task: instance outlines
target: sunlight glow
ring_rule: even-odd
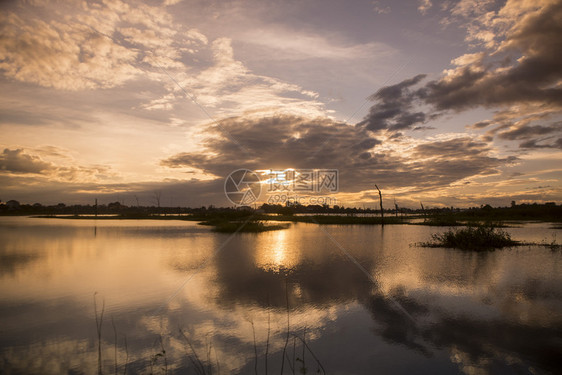
[[[284,269],[290,269],[295,267],[299,263],[301,256],[295,252],[297,246],[290,246],[291,241],[288,237],[289,231],[285,230],[276,231],[268,233],[268,236],[263,236],[257,240],[261,243],[256,248],[255,262],[258,267],[268,271],[279,272]]]

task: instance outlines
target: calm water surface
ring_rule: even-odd
[[[482,374],[510,373],[521,374],[560,373],[562,353],[562,252],[540,247],[524,247],[481,253],[413,247],[412,243],[428,240],[431,233],[446,229],[403,225],[388,226],[321,226],[299,223],[287,230],[256,234],[219,234],[190,221],[72,220],[1,217],[0,228],[0,374],[97,374],[99,357],[94,304],[95,292],[99,318],[105,302],[101,336],[101,361],[104,374],[122,373],[127,362],[127,373],[165,373],[184,374],[251,374],[267,372],[279,375],[284,352],[284,374],[307,373],[352,374],[428,374],[451,373]],[[508,230],[514,239],[527,241],[562,240],[562,229],[550,229],[550,224],[527,224]],[[166,355],[156,356],[164,347]],[[357,261],[349,261],[345,251]]]

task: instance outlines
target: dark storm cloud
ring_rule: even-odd
[[[444,141],[438,141],[431,143],[422,144],[415,147],[414,152],[414,156],[419,158],[430,157],[446,157],[450,159],[453,158],[462,158],[470,156],[475,156],[484,154],[490,150],[489,146],[485,143],[474,141],[473,139],[466,137],[468,138],[460,138]]]
[[[417,131],[431,130],[435,130],[437,128],[430,126],[417,126],[412,129],[412,130]]]
[[[409,128],[413,125],[424,122],[427,116],[422,112],[412,112],[416,93],[410,90],[411,87],[419,83],[426,76],[421,74],[409,79],[405,80],[398,84],[392,86],[388,86],[383,88],[369,98],[377,103],[371,107],[368,116],[357,125],[368,130],[375,131],[383,129],[396,130],[400,130]]]
[[[222,179],[235,169],[246,168],[255,170],[293,168],[337,168],[340,174],[340,192],[355,192],[373,188],[375,183],[387,187],[417,186],[421,188],[440,187],[471,176],[496,173],[499,167],[512,161],[489,156],[491,149],[483,143],[477,142],[468,137],[442,141],[426,142],[415,147],[410,155],[378,148],[381,141],[366,133],[363,129],[335,122],[329,119],[309,119],[293,116],[279,116],[271,118],[254,119],[232,118],[221,122],[213,128],[217,136],[208,140],[206,144],[208,151],[203,155],[199,153],[179,153],[161,161],[162,166],[173,168],[185,167],[201,169]],[[225,135],[233,136],[245,147],[251,151],[251,155],[245,153]],[[391,145],[401,139],[388,139],[385,146]],[[329,146],[321,147],[330,135]]]
[[[510,164],[516,160],[514,157],[510,157],[501,159],[492,157],[489,155],[492,150],[488,145],[482,142],[478,142],[469,137],[465,137],[442,141],[437,141],[419,145],[414,148],[411,158],[413,160],[418,160],[430,157],[428,161],[418,161],[410,164],[419,173],[418,177],[426,182],[420,186],[431,187],[446,183],[450,183],[461,180],[469,176],[480,175],[486,175],[498,173],[498,166]]]
[[[392,131],[419,128],[419,124],[438,117],[447,112],[458,112],[479,107],[496,108],[515,106],[523,108],[518,114],[519,118],[530,115],[548,117],[562,109],[562,89],[559,84],[562,77],[562,69],[560,62],[562,47],[562,2],[553,2],[533,12],[529,11],[521,17],[504,18],[499,12],[495,15],[500,18],[495,24],[510,25],[504,30],[486,29],[502,39],[486,54],[469,54],[454,60],[458,66],[439,79],[427,82],[415,90],[413,86],[420,83],[424,76],[419,75],[392,86],[385,87],[371,97],[375,102],[366,118],[357,125],[371,131],[386,130]],[[509,140],[527,139],[520,147],[527,147],[539,141],[530,138],[554,132],[559,124],[528,126],[521,126],[512,118],[507,121],[499,122],[486,120],[473,124],[470,128],[479,129],[498,124],[504,132],[499,134],[500,138]],[[518,5],[508,3],[503,7],[508,15]],[[555,147],[556,144],[538,147]],[[424,111],[418,110],[423,105]]]
[[[496,70],[492,63],[482,69],[476,64],[457,69],[453,77],[429,83],[417,93],[428,103],[441,110],[462,110],[479,106],[490,107],[521,102],[536,102],[553,104],[558,106],[562,105],[562,89],[553,86],[562,76],[562,70],[560,66],[560,52],[562,48],[562,2],[549,4],[539,12],[523,18],[507,33],[505,42],[498,52],[511,53],[514,57],[525,56],[507,70]]]
[[[48,186],[52,182],[67,182],[83,184],[89,182],[93,182],[101,178],[114,177],[115,173],[107,165],[92,165],[84,166],[75,164],[73,160],[62,153],[60,149],[52,146],[44,146],[35,150],[21,149],[23,148],[13,149],[6,148],[0,155],[0,176],[4,177],[7,181],[2,185],[5,191],[10,188],[14,188],[19,192],[25,191],[26,184],[36,189],[37,186],[47,184]],[[42,155],[53,156],[57,156],[57,163],[43,160]],[[43,190],[39,195],[45,192]]]
[[[520,145],[521,148],[532,149],[536,149],[553,148],[562,149],[562,138],[558,138],[558,139],[551,143],[539,143],[545,140],[538,139],[534,139],[523,142]]]
[[[522,139],[526,139],[541,135],[549,134],[561,130],[562,123],[558,123],[547,126],[535,125],[536,126],[527,125],[505,131],[498,134],[499,138],[510,140]]]
[[[23,149],[17,149],[11,150],[6,148],[0,155],[0,170],[13,173],[40,173],[54,167],[49,163],[45,162],[38,157],[33,155],[26,154]]]
[[[469,128],[477,129],[481,129],[487,127],[492,124],[492,122],[488,120],[483,120],[485,121],[480,121],[469,126]]]
[[[370,149],[374,147],[375,145],[383,143],[379,140],[374,138],[369,138],[367,139],[366,139],[357,144],[357,147],[362,150],[365,149]]]
[[[379,144],[380,140],[368,136],[362,131],[351,126],[324,118],[309,119],[295,116],[276,116],[259,119],[230,118],[219,122],[220,126],[211,127],[218,136],[207,140],[205,145],[210,152],[204,155],[193,153],[180,153],[162,161],[161,164],[168,167],[181,167],[190,166],[201,169],[216,176],[225,176],[232,171],[239,168],[260,169],[297,167],[304,168],[331,168],[341,163],[350,164],[355,156]],[[244,149],[239,148],[231,139],[235,139]],[[328,139],[329,143],[323,147]]]

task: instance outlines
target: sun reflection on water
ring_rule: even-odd
[[[296,267],[299,263],[301,258],[300,253],[300,249],[298,245],[290,235],[290,231],[284,230],[271,232],[266,236],[260,237],[256,249],[255,260],[256,266],[268,271],[278,272]]]

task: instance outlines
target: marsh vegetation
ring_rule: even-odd
[[[495,226],[478,225],[474,226],[470,226],[458,229],[450,229],[443,233],[435,233],[431,235],[431,241],[422,243],[421,246],[428,247],[437,247],[456,248],[466,250],[483,251],[519,245],[521,243],[512,239],[509,233]]]

